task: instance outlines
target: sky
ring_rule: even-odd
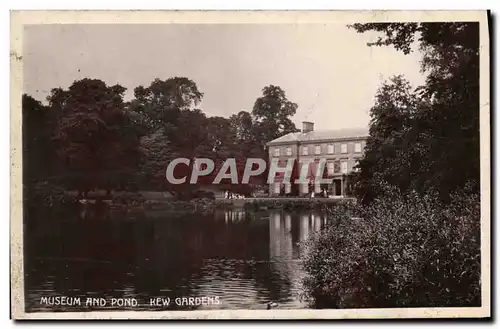
[[[278,85],[285,91],[288,99],[298,105],[297,113],[292,119],[299,129],[304,120],[314,122],[316,130],[362,127],[369,124],[369,110],[374,104],[375,93],[382,83],[393,75],[402,73],[415,87],[425,82],[420,70],[421,54],[417,51],[407,56],[391,47],[368,47],[366,42],[375,41],[378,34],[360,34],[342,24],[169,24],[155,25],[133,24],[127,25],[47,24],[26,26],[23,40],[24,92],[43,102],[52,88],[68,88],[74,80],[85,78],[101,79],[109,85],[119,84],[127,88],[125,99],[133,98],[133,89],[139,85],[148,86],[154,78],[166,79],[177,76],[187,77],[195,82],[204,96],[200,107],[207,115],[228,117],[242,110],[250,111],[266,85]]]

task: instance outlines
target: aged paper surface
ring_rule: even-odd
[[[11,264],[12,318],[17,319],[347,319],[432,318],[482,318],[490,316],[490,133],[490,107],[489,26],[487,12],[483,11],[272,11],[189,11],[20,11],[11,13],[11,169]],[[260,306],[247,309],[241,307],[225,309],[182,309],[155,311],[148,309],[133,310],[133,304],[127,309],[105,309],[81,311],[72,311],[70,306],[62,312],[53,312],[49,310],[27,310],[25,283],[26,263],[24,263],[23,214],[26,210],[23,206],[23,142],[22,95],[27,92],[25,88],[33,81],[26,81],[26,76],[36,80],[37,74],[46,74],[40,66],[40,72],[25,72],[26,48],[25,34],[28,29],[57,24],[106,25],[139,25],[143,24],[208,25],[295,25],[297,29],[308,24],[329,25],[345,25],[359,23],[386,23],[390,22],[479,22],[479,73],[480,163],[481,255],[480,270],[481,307],[435,307],[395,308],[359,308],[329,309],[295,308],[280,309],[280,301],[275,308],[265,309],[265,302]],[[325,52],[337,48],[342,51],[338,44],[325,40],[324,45]],[[88,44],[87,52],[93,53],[93,40],[82,38],[81,43]],[[68,88],[69,85],[58,85],[60,80],[48,88]],[[352,93],[352,99],[357,97],[355,90],[344,90],[344,94]],[[355,61],[357,54],[348,53],[345,57]],[[80,290],[79,294],[99,298],[99,293],[90,295]],[[349,116],[349,109],[343,109],[340,115]],[[134,63],[124,62],[124,70]],[[144,49],[144,56],[155,56]],[[135,84],[149,84],[150,79]],[[75,273],[70,271],[63,274],[70,276]],[[99,280],[94,275],[87,280]],[[235,114],[241,109],[235,108],[233,113],[227,114]],[[232,49],[227,48],[225,54],[231,53]],[[253,264],[254,259],[243,261]],[[35,93],[32,85],[29,93]],[[39,285],[38,290],[43,291],[44,287]],[[210,43],[205,49],[210,52]],[[131,39],[131,49],[135,40]],[[204,285],[215,284],[208,281]],[[52,261],[49,257],[45,262]]]

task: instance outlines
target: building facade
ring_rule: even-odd
[[[297,164],[302,159],[307,159],[314,162],[309,166],[310,172],[315,172],[315,164],[321,159],[326,159],[326,176],[330,179],[334,179],[326,188],[330,197],[344,197],[346,194],[346,183],[347,175],[353,171],[357,171],[356,166],[358,162],[362,157],[368,136],[368,128],[358,128],[322,131],[315,131],[313,122],[303,122],[302,131],[285,135],[267,143],[270,164],[274,160],[285,165],[289,159],[297,160]],[[269,193],[271,196],[291,194],[292,189],[291,184],[282,182],[278,179],[273,183],[269,185]],[[308,175],[309,184],[299,184],[299,195],[305,195],[314,190],[315,193],[320,193],[325,186],[314,181],[314,175]]]

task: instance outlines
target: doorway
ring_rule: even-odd
[[[341,185],[341,180],[339,179],[334,179],[333,182],[333,191],[332,191],[334,196],[342,196]]]

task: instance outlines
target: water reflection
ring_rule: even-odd
[[[54,306],[40,305],[40,297],[66,295],[81,296],[137,298],[139,302],[137,309],[153,310],[176,309],[264,309],[268,301],[276,301],[280,308],[303,308],[308,306],[299,300],[300,284],[303,273],[300,266],[301,242],[306,240],[310,234],[319,230],[326,225],[326,215],[321,213],[297,213],[273,211],[249,212],[242,210],[228,210],[205,216],[173,216],[167,213],[148,216],[140,220],[80,220],[78,212],[66,220],[53,219],[26,235],[30,242],[26,244],[26,303],[28,311],[54,310]],[[149,300],[153,297],[220,297],[220,304],[180,306],[173,303],[166,307],[151,306]],[[100,310],[83,308],[79,311]]]

